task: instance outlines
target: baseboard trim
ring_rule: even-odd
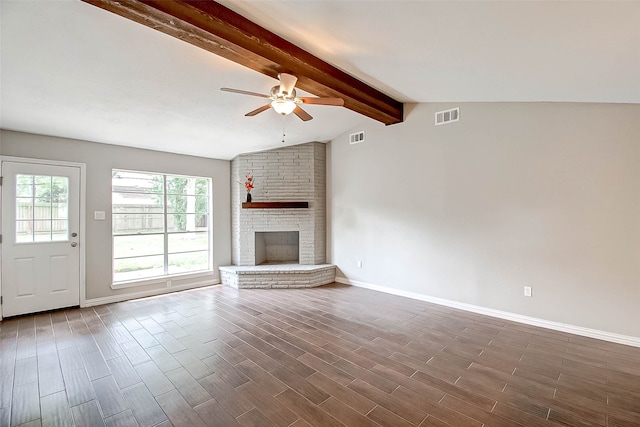
[[[587,337],[599,339],[607,341],[636,347],[640,347],[640,337],[634,337],[557,322],[526,316],[518,314],[484,307],[455,301],[392,288],[349,279],[337,276],[335,279],[336,282],[386,293],[432,303],[481,314],[526,324]]]
[[[112,303],[153,296],[165,294],[174,292],[220,284],[220,279],[215,280],[206,280],[179,286],[174,286],[170,288],[158,289],[128,293],[90,299],[86,299],[82,307],[89,307]]]

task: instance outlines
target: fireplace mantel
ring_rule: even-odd
[[[309,208],[309,202],[242,202],[242,209],[279,209],[302,208]]]

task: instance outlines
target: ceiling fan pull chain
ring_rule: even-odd
[[[283,116],[282,136],[282,144],[286,143],[285,142],[285,128],[286,120],[287,116]]]

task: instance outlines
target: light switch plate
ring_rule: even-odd
[[[105,211],[94,211],[94,220],[105,220],[106,216],[105,215]]]

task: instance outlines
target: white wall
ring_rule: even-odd
[[[213,237],[214,241],[213,254],[215,275],[211,282],[219,282],[218,266],[230,264],[230,162],[226,161],[172,154],[146,150],[2,130],[0,136],[2,143],[2,155],[86,163],[86,206],[87,216],[86,239],[86,298],[90,299],[114,296],[120,294],[143,292],[164,291],[168,289],[155,285],[115,290],[110,289],[112,281],[112,257],[111,222],[109,212],[111,212],[111,172],[113,168],[211,177],[213,185]],[[93,221],[93,214],[95,210],[107,212],[107,221]],[[174,287],[188,285],[189,281],[174,280]]]
[[[339,269],[338,275],[357,281],[598,330],[640,337],[640,105],[475,103],[471,104],[409,104],[405,123],[386,127],[371,122],[356,130],[366,131],[366,142],[349,146],[346,133],[330,143],[328,154],[329,258]],[[434,127],[434,112],[459,105],[462,117],[460,123]],[[533,286],[533,298],[523,297],[523,286]],[[357,268],[357,260],[364,262],[362,269]]]

